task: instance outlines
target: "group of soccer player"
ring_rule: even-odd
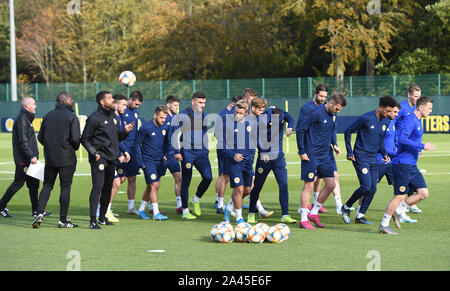
[[[180,99],[173,95],[166,96],[166,104],[155,107],[152,120],[139,124],[139,107],[143,102],[143,94],[138,91],[132,92],[129,97],[104,91],[97,93],[98,110],[89,116],[82,134],[71,141],[74,152],[80,143],[88,150],[92,177],[92,188],[90,198],[90,229],[96,229],[120,221],[110,208],[120,186],[127,180],[128,214],[135,214],[145,220],[168,220],[167,216],[159,209],[158,200],[161,179],[169,168],[173,178],[177,212],[184,220],[194,220],[202,215],[200,202],[213,180],[209,154],[208,126],[215,122],[214,132],[218,164],[218,176],[215,183],[216,199],[214,207],[227,223],[235,215],[236,225],[245,221],[241,210],[248,208],[247,223],[256,223],[256,213],[262,219],[274,214],[263,206],[259,198],[268,174],[272,171],[278,184],[282,223],[297,223],[289,214],[289,197],[287,165],[283,151],[283,135],[290,136],[295,125],[298,151],[301,162],[301,179],[303,183],[298,211],[300,215],[299,228],[310,229],[326,227],[320,220],[320,213],[329,212],[322,206],[333,192],[337,213],[349,225],[354,202],[360,201],[354,223],[371,225],[365,216],[377,190],[377,183],[385,176],[394,189],[394,198],[389,202],[379,228],[380,233],[397,234],[389,226],[390,218],[399,229],[402,223],[416,223],[405,212],[421,212],[415,204],[428,197],[427,185],[416,164],[422,150],[431,151],[436,147],[431,143],[422,143],[423,129],[421,120],[432,112],[433,99],[421,95],[420,86],[413,84],[408,87],[408,99],[400,103],[390,96],[381,97],[377,108],[359,116],[344,132],[347,160],[352,161],[360,185],[343,205],[341,197],[337,165],[334,155],[340,155],[341,151],[337,144],[336,114],[346,106],[347,101],[343,94],[335,93],[328,98],[328,87],[320,83],[315,89],[313,99],[301,107],[297,121],[287,112],[275,106],[271,106],[253,89],[247,87],[240,96],[234,96],[230,103],[211,121],[204,111],[208,98],[201,92],[193,93],[190,107],[179,111]],[[142,168],[146,184],[139,209],[135,207],[136,177]],[[201,180],[191,201],[188,197],[194,166],[200,174]],[[37,229],[46,214],[44,210],[50,193],[46,193],[32,226]],[[70,94],[60,94],[61,108],[73,112],[73,101]],[[64,206],[63,226],[77,227],[66,219],[68,202]],[[224,203],[227,184],[232,188],[231,199]],[[356,131],[357,137],[352,149],[351,137]],[[13,194],[1,200],[4,207]],[[2,217],[11,217],[2,206]],[[54,177],[51,183],[47,183],[50,192],[54,182]],[[249,206],[243,203],[247,195]],[[315,199],[310,204],[311,193]],[[47,150],[46,159],[52,152]]]

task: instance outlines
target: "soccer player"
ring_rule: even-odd
[[[21,102],[21,108],[20,112],[14,121],[12,134],[13,156],[15,164],[15,175],[14,180],[8,188],[0,201],[0,216],[7,218],[12,217],[6,208],[7,204],[12,198],[23,186],[25,182],[29,190],[29,195],[32,208],[32,214],[35,215],[38,207],[38,198],[39,180],[27,175],[26,172],[30,164],[34,164],[38,163],[39,153],[35,133],[32,123],[35,117],[36,103],[32,97],[24,97]]]
[[[48,201],[50,197],[50,193],[54,186],[56,178],[59,174],[60,184],[60,219],[58,225],[59,228],[69,228],[78,227],[78,224],[73,224],[67,216],[70,202],[70,194],[73,177],[76,169],[77,159],[75,152],[80,147],[80,126],[79,121],[73,110],[74,101],[71,95],[65,92],[62,92],[57,95],[55,109],[51,111],[44,116],[38,136],[38,140],[44,147],[45,164],[44,179],[44,184],[39,196],[37,214],[38,214],[32,225],[35,228],[40,228]]]
[[[286,223],[296,223],[297,221],[291,218],[289,214],[288,204],[289,198],[288,188],[287,167],[283,150],[283,134],[287,122],[286,136],[290,137],[295,121],[286,111],[276,107],[271,107],[260,116],[259,120],[263,120],[264,125],[258,127],[260,140],[258,140],[258,156],[255,168],[256,170],[254,184],[250,194],[250,204],[247,223],[256,223],[255,215],[256,211],[256,202],[259,198],[263,186],[270,171],[273,171],[279,187],[279,200],[282,212],[281,222]],[[266,137],[261,137],[261,130],[265,131]],[[272,134],[272,130],[277,130]]]
[[[126,165],[130,160],[130,156],[125,145],[125,141],[121,141],[119,144],[119,148],[120,150],[118,159],[116,162],[116,167],[111,196],[107,211],[106,216],[110,222],[115,223],[119,222],[119,219],[117,219],[111,208],[113,199],[114,199],[117,192],[122,183],[126,181],[126,171],[125,173]],[[123,130],[123,122],[122,117],[127,107],[127,97],[121,94],[116,94],[113,96],[114,102],[114,108],[115,106],[114,116],[120,129]],[[100,204],[97,211],[99,214],[100,208]]]
[[[313,95],[313,99],[302,106],[299,113],[296,129],[296,132],[298,132],[302,122],[307,118],[308,114],[314,110],[318,106],[325,103],[328,95],[328,87],[324,84],[318,84],[315,89]],[[339,213],[342,205],[340,193],[340,188],[337,170],[336,162],[333,154],[333,150],[330,146],[330,156],[333,165],[335,178],[335,182],[336,186],[333,192],[335,200],[337,213]],[[307,189],[304,191],[313,191],[313,202],[316,201],[321,188],[322,183],[322,179],[318,178],[313,185],[307,184],[303,185],[306,187],[312,187],[311,189]],[[322,206],[319,212],[325,213],[328,211]],[[312,204],[308,204],[309,211],[312,208]],[[298,213],[301,214],[301,206],[299,206]],[[297,143],[299,138],[297,134]]]
[[[235,107],[234,107],[237,102],[244,98],[241,96],[233,96],[231,103],[226,106],[218,115],[216,120],[215,131],[214,135],[217,141],[216,151],[217,155],[218,163],[218,176],[216,180],[215,186],[216,192],[216,201],[214,206],[216,209],[216,213],[220,214],[224,214],[224,198],[227,184],[229,183],[229,174],[225,171],[224,166],[225,161],[224,159],[225,137],[224,139],[225,130],[226,116],[234,114]]]
[[[324,227],[319,218],[319,211],[323,204],[335,187],[333,166],[329,157],[329,147],[332,145],[336,153],[341,153],[336,142],[336,113],[342,110],[346,103],[345,97],[341,94],[333,94],[327,103],[320,105],[312,112],[308,116],[302,123],[297,133],[297,141],[298,151],[301,161],[301,178],[304,182],[300,200],[301,206],[301,216],[300,227],[307,229],[314,229],[309,220],[313,221],[318,227]],[[325,183],[324,187],[320,192],[317,201],[314,202],[310,214],[308,208],[311,192],[317,177],[323,179]]]
[[[379,228],[380,233],[393,234],[398,234],[390,228],[389,223],[392,216],[396,219],[395,211],[399,205],[405,208],[416,204],[422,200],[427,198],[429,194],[425,180],[417,167],[417,161],[421,150],[432,151],[437,147],[430,142],[422,143],[423,129],[421,119],[425,118],[431,114],[433,105],[433,100],[426,96],[422,96],[417,100],[416,107],[413,113],[408,115],[401,124],[400,128],[396,128],[398,137],[398,146],[397,155],[394,159],[392,168],[394,180],[394,197],[388,204]],[[410,189],[415,190],[416,194],[404,199]],[[400,224],[395,223],[397,227]]]
[[[416,84],[411,84],[408,89],[407,99],[400,103],[401,107],[398,117],[395,124],[396,128],[399,128],[405,117],[414,112],[418,98],[420,98],[421,94],[421,88]],[[423,212],[416,205],[412,205],[412,206],[406,209],[406,212],[419,213]],[[395,136],[395,143],[398,147],[398,138],[399,137]],[[415,193],[410,191],[407,196],[410,196]]]
[[[193,220],[201,215],[200,200],[209,187],[212,180],[212,172],[209,157],[208,140],[204,109],[206,105],[206,96],[200,92],[195,92],[192,96],[192,106],[182,111],[172,119],[170,131],[170,144],[173,148],[175,153],[174,158],[181,163],[182,173],[181,194],[183,211],[182,215],[182,219]],[[192,200],[194,215],[189,212],[189,188],[192,177],[192,168],[194,165],[200,173],[202,179]],[[178,132],[182,133],[178,139]]]
[[[181,169],[179,161],[175,160],[174,155],[174,149],[168,148],[169,151],[167,155],[167,161],[165,162],[165,166],[171,173],[173,177],[174,181],[174,189],[176,200],[176,213],[182,214],[182,210],[181,187],[182,176],[181,175]],[[170,127],[173,117],[178,113],[180,100],[177,96],[173,95],[166,96],[166,101],[167,115],[165,123]]]
[[[347,153],[347,159],[353,163],[360,185],[354,192],[342,208],[342,217],[345,223],[349,224],[351,220],[350,215],[352,205],[362,197],[362,204],[356,217],[355,223],[369,224],[373,224],[365,219],[365,214],[376,192],[378,179],[378,170],[377,153],[381,153],[383,157],[382,161],[386,163],[390,162],[390,158],[385,149],[384,141],[386,132],[389,126],[389,121],[395,118],[392,112],[395,107],[399,107],[398,102],[390,96],[384,96],[379,99],[379,107],[375,110],[370,111],[359,116],[346,130],[344,134],[345,142]],[[357,131],[357,135],[353,151],[351,144],[351,134]]]
[[[166,122],[167,110],[165,106],[161,105],[155,108],[153,120],[144,123],[138,132],[136,140],[136,156],[138,163],[143,170],[147,186],[148,197],[145,197],[145,192],[142,200],[145,202],[151,201],[153,213],[153,220],[166,220],[169,218],[160,213],[158,203],[158,193],[160,185],[160,177],[165,176],[168,145],[168,132],[169,126]],[[147,219],[149,218],[145,216],[145,203],[141,204],[139,211],[140,218]]]
[[[139,173],[139,166],[136,161],[135,154],[135,138],[137,134],[139,118],[139,107],[143,101],[143,95],[139,90],[131,92],[128,100],[127,107],[124,112],[122,116],[123,121],[128,124],[134,123],[135,125],[134,129],[130,132],[128,136],[124,142],[127,149],[127,151],[130,155],[130,159],[128,163],[127,162],[124,170],[126,174],[128,182],[127,189],[128,203],[128,207],[127,214],[137,214],[137,211],[135,207],[136,179],[136,177]]]
[[[266,102],[261,98],[257,97],[252,100],[251,116],[248,118],[248,105],[243,99],[235,104],[234,121],[227,117],[226,126],[226,131],[225,140],[226,146],[224,150],[226,167],[230,177],[230,186],[232,189],[232,203],[236,216],[236,224],[244,222],[242,215],[242,204],[243,197],[249,195],[252,187],[254,173],[253,172],[253,163],[257,142],[257,123],[256,118],[263,112]],[[229,222],[231,213],[231,204],[230,202],[225,206],[224,220]]]
[[[81,142],[89,154],[89,160],[91,168],[92,184],[92,188],[89,199],[90,209],[90,222],[89,227],[92,229],[102,229],[98,224],[105,225],[112,224],[105,216],[110,199],[114,177],[116,161],[119,154],[119,142],[125,139],[129,132],[133,130],[134,123],[128,124],[124,121],[124,129],[121,131],[119,125],[113,114],[115,108],[112,93],[105,91],[101,91],[96,96],[96,100],[98,104],[98,109],[88,117],[86,124],[81,137]],[[99,202],[100,199],[100,210],[98,222],[96,220],[96,212]]]

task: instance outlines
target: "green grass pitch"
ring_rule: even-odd
[[[210,228],[224,219],[212,209],[215,197],[214,180],[201,202],[203,215],[196,221],[182,221],[180,216],[175,213],[175,198],[173,188],[173,179],[169,172],[162,178],[159,197],[160,207],[169,217],[169,221],[157,222],[152,220],[144,221],[135,216],[125,215],[127,206],[126,183],[122,185],[113,203],[113,210],[120,215],[120,222],[112,226],[106,226],[98,231],[89,229],[89,195],[91,187],[90,171],[86,152],[83,152],[83,159],[79,160],[72,188],[69,214],[73,222],[81,226],[77,229],[58,229],[59,209],[59,183],[57,182],[50,198],[47,209],[54,216],[46,217],[40,229],[32,229],[31,224],[33,220],[27,188],[23,187],[7,205],[14,218],[8,219],[0,218],[0,270],[65,270],[73,268],[75,257],[81,270],[176,270],[180,271],[211,270],[246,270],[250,271],[293,270],[368,270],[376,264],[381,270],[450,270],[450,264],[450,182],[450,135],[426,134],[423,141],[432,141],[438,149],[430,153],[426,152],[419,158],[419,169],[427,170],[424,174],[431,196],[420,204],[423,214],[410,214],[413,218],[418,219],[418,224],[403,224],[398,236],[388,236],[377,233],[387,203],[392,197],[393,189],[383,180],[378,186],[378,190],[366,216],[374,225],[370,226],[344,223],[340,216],[336,215],[334,200],[331,195],[324,206],[330,211],[320,217],[326,229],[305,230],[299,228],[297,224],[290,225],[291,237],[281,244],[264,243],[260,244],[239,243],[223,244],[213,242],[208,236]],[[295,136],[288,138],[289,148],[285,147],[289,178],[289,207],[291,216],[299,220],[297,212],[300,192],[303,184],[300,180],[300,160],[296,152]],[[12,181],[14,170],[11,143],[11,134],[1,133],[0,138],[0,195],[2,195]],[[343,203],[359,185],[351,163],[345,159],[345,148],[342,135],[338,135],[338,142],[343,152],[337,159]],[[263,205],[276,213],[271,217],[262,221],[272,226],[279,222],[281,210],[278,201],[278,189],[274,176],[270,174],[261,194]],[[137,180],[136,206],[139,206],[145,185],[144,178],[141,174]],[[214,176],[217,176],[217,164],[215,151],[211,151],[210,156]],[[200,179],[195,170],[191,186],[191,198]],[[231,191],[228,187],[225,200],[229,199]],[[150,252],[153,250],[164,250],[164,252]],[[40,147],[41,159],[44,151]],[[248,215],[244,209],[244,219]]]

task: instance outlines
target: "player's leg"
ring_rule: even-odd
[[[373,163],[369,165],[369,173],[366,175],[369,175],[371,184],[370,185],[370,191],[368,192],[362,197],[362,201],[361,206],[358,211],[356,215],[355,223],[360,223],[370,225],[374,224],[370,222],[365,218],[365,215],[371,203],[376,192],[377,187],[377,183],[379,179],[379,175],[378,170],[379,168],[377,163]]]
[[[90,225],[89,225],[91,229],[100,229],[97,223],[96,219],[96,215],[101,193],[105,180],[105,171],[104,173],[105,166],[105,162],[102,158],[98,161],[94,161],[90,162],[91,170],[92,188],[90,194],[89,200],[90,212]]]
[[[267,163],[260,159],[258,159],[256,165],[256,170],[253,183],[252,184],[253,186],[249,195],[249,210],[247,222],[252,223],[256,223],[255,215],[257,211],[257,202],[260,196],[260,192],[262,189],[268,174],[271,171],[270,162]]]
[[[46,207],[57,176],[58,174],[58,169],[45,165],[44,176],[44,180],[43,187],[39,195],[37,211],[36,210],[35,218],[32,224],[32,228],[39,228],[41,223],[43,222],[43,218]]]
[[[342,213],[342,217],[345,223],[349,224],[351,220],[350,215],[352,205],[362,197],[370,192],[371,184],[371,177],[369,173],[369,164],[364,161],[360,161],[358,160],[353,162],[353,163],[360,185],[354,192],[341,209]]]
[[[12,217],[5,208],[14,195],[22,188],[25,183],[27,166],[21,165],[16,165],[15,171],[15,175],[14,180],[7,189],[0,201],[0,215],[5,218]]]
[[[195,160],[194,164],[196,168],[200,173],[202,179],[200,183],[197,188],[196,194],[192,199],[192,203],[194,208],[193,211],[196,216],[201,216],[200,200],[209,187],[211,183],[213,178],[212,173],[210,162],[208,156],[202,156]]]
[[[273,170],[279,189],[279,201],[281,208],[282,213],[281,216],[281,222],[288,223],[296,223],[297,221],[292,218],[289,214],[289,203],[288,180],[287,167],[284,156],[276,161]]]
[[[108,205],[110,201],[112,186],[114,178],[115,170],[115,163],[111,163],[105,162],[104,178],[104,182],[100,198],[100,210],[98,222],[103,225],[107,225],[112,224],[105,216],[107,211]]]
[[[182,200],[183,213],[182,211],[182,218],[185,219],[191,220],[196,219],[196,216],[192,215],[189,210],[188,203],[189,205],[189,189],[192,178],[192,162],[193,161],[185,159],[187,158],[184,154],[183,159],[182,163],[181,161],[182,179],[180,191],[180,195]]]

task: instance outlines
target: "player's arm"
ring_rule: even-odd
[[[284,116],[283,120],[286,122],[287,122],[286,136],[290,136],[292,133],[292,129],[295,125],[295,120],[288,112],[284,111]]]
[[[297,139],[298,155],[299,153],[301,159],[304,160],[309,160],[309,158],[306,152],[305,143],[305,139],[306,133],[310,128],[312,126],[318,115],[313,113],[309,115],[308,116],[304,121],[300,123],[300,126],[297,133]]]
[[[136,156],[135,154],[137,164],[138,164],[140,168],[144,169],[145,167],[145,165],[142,158],[142,144],[146,134],[146,128],[142,126],[138,131],[137,134],[135,142],[135,150]]]
[[[414,124],[416,123],[406,122],[402,122],[398,131],[399,133],[398,138],[399,144],[401,144],[423,150],[425,148],[425,144],[421,143],[422,142],[416,142],[412,140],[409,138],[416,125]]]
[[[358,130],[363,127],[364,123],[364,122],[363,118],[359,117],[345,130],[344,135],[344,137],[347,154],[347,158],[348,160],[352,160],[354,161],[355,159],[352,148],[351,141],[351,135]]]
[[[77,116],[73,116],[75,117],[72,120],[70,130],[70,139],[69,141],[71,145],[75,151],[79,149],[80,143],[80,124]]]
[[[98,153],[96,148],[94,147],[92,142],[93,138],[94,135],[95,137],[95,130],[98,125],[97,123],[98,123],[96,119],[92,116],[91,116],[87,119],[86,124],[81,137],[81,143],[89,154],[96,157],[97,161],[100,157],[99,153]]]

